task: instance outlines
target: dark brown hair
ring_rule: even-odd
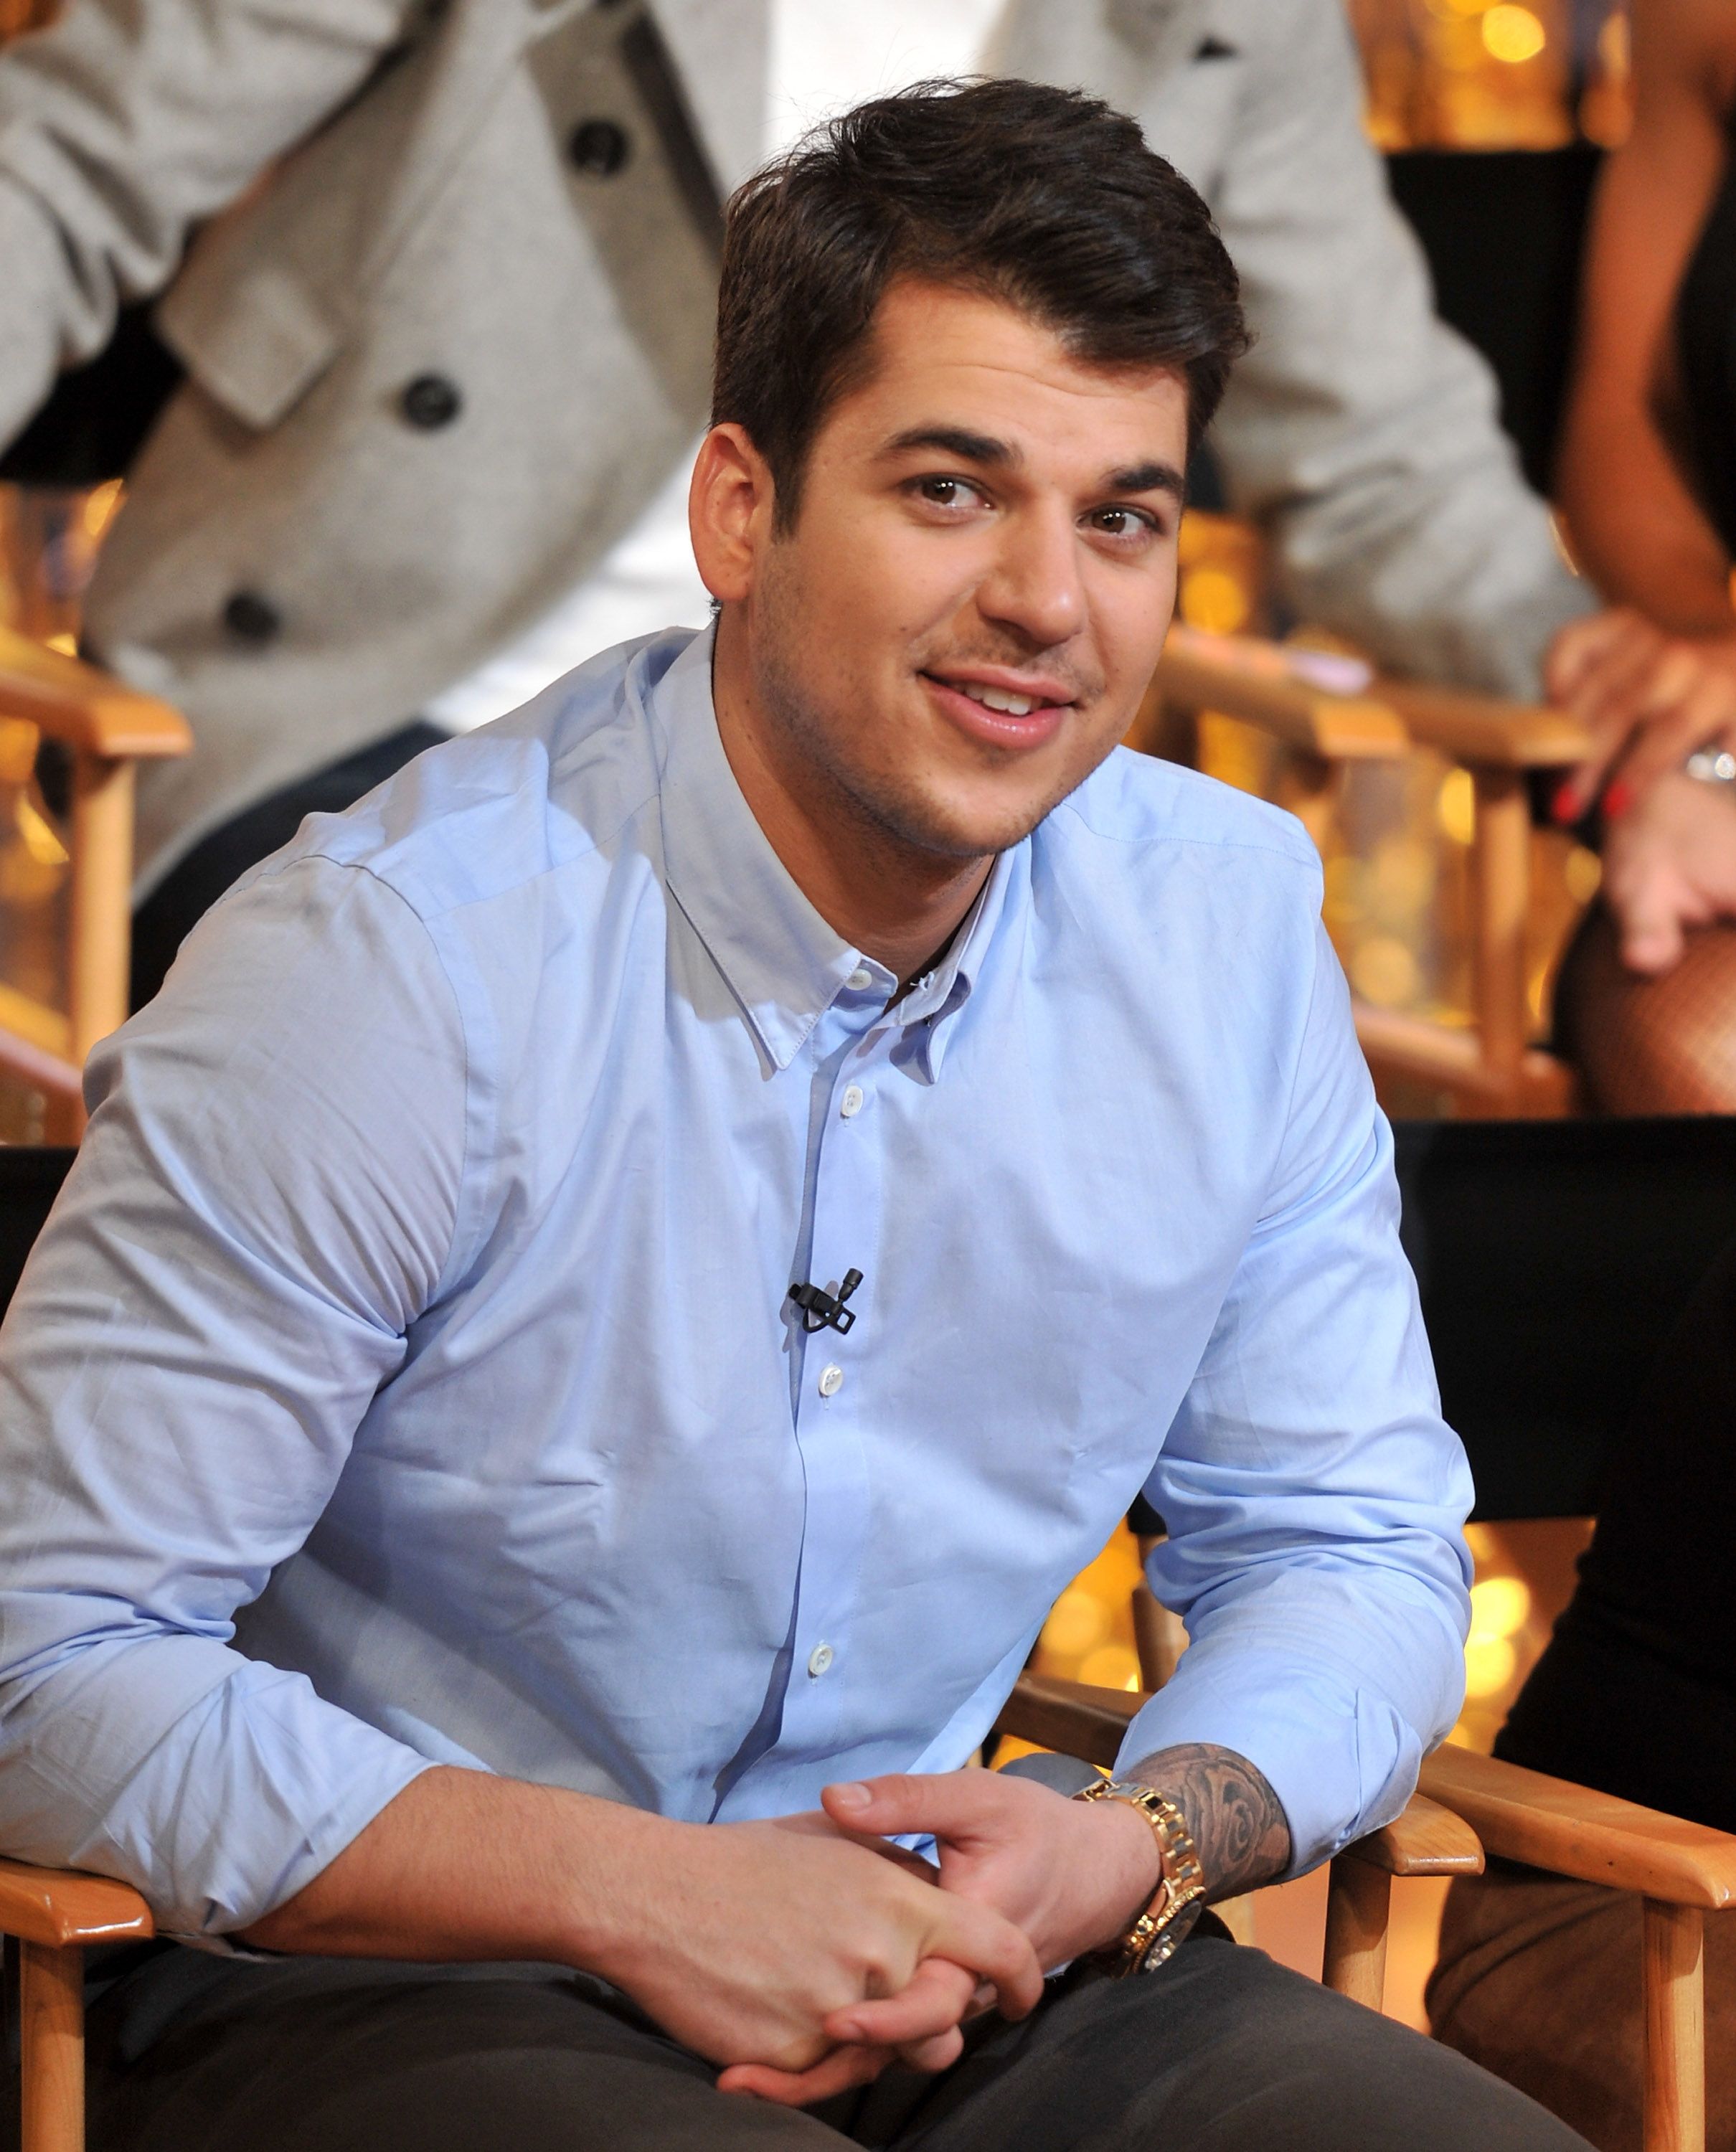
[[[1136,122],[1086,94],[1018,80],[930,81],[863,104],[819,129],[746,182],[729,201],[721,281],[712,420],[742,424],[772,469],[781,528],[794,521],[805,456],[831,404],[871,361],[871,325],[882,295],[896,278],[921,277],[999,297],[1054,331],[1078,358],[1108,368],[1174,368],[1188,385],[1190,445],[1211,420],[1234,361],[1246,347],[1236,272],[1199,194],[1145,142]]]

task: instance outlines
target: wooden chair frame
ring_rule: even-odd
[[[1705,1912],[1736,1906],[1736,1836],[1450,1745],[1425,1759],[1419,1783],[1425,1794],[1469,1822],[1489,1853],[1557,1875],[1637,1894],[1643,1901],[1642,1967],[1643,2006],[1642,2152],[1705,2152],[1703,1926]]]
[[[26,721],[66,751],[71,768],[70,941],[68,1006],[65,1013],[0,983],[0,1067],[43,1092],[49,1101],[48,1140],[75,1141],[83,1127],[82,1066],[92,1046],[124,1021],[128,1010],[135,766],[139,759],[179,756],[191,746],[185,718],[165,703],[132,690],[96,668],[0,628],[0,718]]]
[[[1198,716],[1210,711],[1240,719],[1282,742],[1291,752],[1287,804],[1323,849],[1341,769],[1349,761],[1396,758],[1414,747],[1431,748],[1470,773],[1476,804],[1471,863],[1474,906],[1473,1028],[1464,1031],[1356,1002],[1358,1033],[1374,1077],[1419,1082],[1451,1094],[1460,1113],[1505,1119],[1557,1115],[1574,1110],[1576,1087],[1565,1063],[1530,1046],[1523,940],[1530,892],[1529,772],[1568,768],[1588,751],[1583,728],[1561,711],[1409,681],[1376,678],[1356,693],[1333,689],[1309,677],[1307,659],[1278,645],[1174,627],[1128,744],[1190,762]]]

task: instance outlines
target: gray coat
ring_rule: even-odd
[[[754,166],[765,100],[765,0],[647,0],[694,124],[683,128],[644,59],[640,0],[69,0],[59,23],[0,53],[0,441],[18,430],[63,367],[101,348],[119,301],[163,291],[157,322],[188,377],[141,453],[88,601],[88,632],[108,662],[188,711],[198,744],[190,760],[147,772],[140,808],[145,881],[240,806],[396,727],[556,603],[636,520],[704,419],[715,282],[714,245],[692,146],[726,188]],[[1260,343],[1231,392],[1217,436],[1234,498],[1268,526],[1299,606],[1414,667],[1524,689],[1551,629],[1586,601],[1556,563],[1545,520],[1495,429],[1486,373],[1430,316],[1424,275],[1359,134],[1354,59],[1334,0],[1011,0],[997,64],[1098,89],[1129,109],[1211,200],[1243,274]]]

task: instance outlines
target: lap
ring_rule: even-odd
[[[717,2093],[710,2068],[596,1984],[552,1968],[426,1968],[312,1960],[228,1967],[129,2064],[116,2008],[94,2012],[91,2152],[437,2152],[513,2144],[515,2152],[662,2152],[688,2145],[710,2152],[815,2152],[850,2143],[906,2152],[1079,2152],[1113,2146],[1116,2152],[1573,2152],[1581,2141],[1535,2106],[1448,2050],[1275,1966],[1258,1951],[1198,1938],[1156,1976],[1119,1983],[1089,1977],[1056,1984],[1037,2013],[1020,2025],[980,2020],[962,2063],[937,2080],[893,2073],[865,2092],[800,2114]]]
[[[1212,1939],[1190,1943],[1158,1975],[1123,1982],[1091,1980],[1062,1991],[1023,2025],[989,2024],[960,2065],[920,2094],[885,2082],[869,2094],[850,2132],[859,2142],[914,2152],[1584,2152],[1583,2142],[1542,2109],[1443,2047],[1275,1964],[1258,1950]],[[903,2090],[905,2114],[876,2114]]]

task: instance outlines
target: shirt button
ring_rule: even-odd
[[[856,991],[865,991],[873,982],[873,975],[866,967],[859,967],[849,975],[846,984],[850,989]]]
[[[818,1386],[821,1396],[830,1398],[841,1388],[844,1380],[844,1372],[837,1363],[828,1363],[820,1376]]]
[[[860,1085],[853,1084],[846,1087],[840,1099],[840,1109],[841,1116],[846,1119],[852,1118],[859,1112],[864,1103],[865,1094]]]
[[[835,1654],[830,1646],[823,1642],[815,1647],[807,1661],[807,1670],[811,1677],[818,1678],[825,1674],[834,1662]]]
[[[575,128],[568,140],[568,155],[574,167],[591,175],[602,178],[613,177],[622,168],[630,155],[630,140],[625,130],[612,119],[593,119],[584,121]]]
[[[462,396],[456,384],[443,375],[431,373],[417,376],[407,384],[400,394],[400,409],[406,422],[418,430],[438,430],[454,421],[462,409]]]

